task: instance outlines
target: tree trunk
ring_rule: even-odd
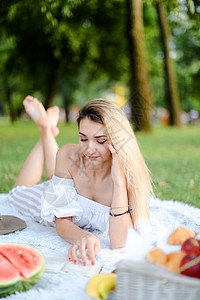
[[[63,100],[64,106],[64,108],[66,116],[66,123],[68,123],[69,119],[68,120],[69,111],[70,99],[69,95],[66,95],[66,93]]]
[[[132,119],[136,131],[151,131],[150,117],[150,113],[152,108],[152,99],[150,86],[149,81],[148,72],[148,68],[146,58],[144,40],[143,13],[142,0],[126,0],[127,4],[127,17],[128,25],[127,23],[129,47],[130,61],[130,91],[131,95],[130,100]]]
[[[57,88],[57,85],[61,74],[66,62],[66,56],[62,56],[62,58],[58,61],[55,63],[55,67],[54,67],[52,72],[50,76],[49,83],[46,95],[46,97],[44,105],[45,109],[50,108],[48,107],[52,106],[54,96],[55,96]]]
[[[166,9],[164,4],[162,1],[158,1],[156,5],[158,15],[158,19],[161,32],[161,37],[164,55],[164,61],[165,77],[166,89],[165,93],[166,101],[169,111],[170,117],[169,124],[175,126],[179,126],[181,125],[180,120],[180,113],[179,98],[176,80],[176,78],[173,66],[173,62],[170,56],[170,36],[171,36],[169,27],[166,16]]]
[[[8,85],[4,85],[6,86],[5,90],[6,88],[5,92],[6,94],[6,100],[8,104],[9,110],[10,119],[13,124],[15,120],[16,122],[16,116],[12,102],[11,96],[12,94],[12,92],[9,86]]]

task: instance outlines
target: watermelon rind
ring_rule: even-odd
[[[34,251],[40,257],[41,261],[40,265],[32,272],[31,271],[31,276],[27,277],[26,277],[21,273],[19,268],[14,264],[11,262],[12,258],[11,260],[6,257],[6,255],[3,256],[14,266],[19,270],[21,276],[19,276],[15,279],[5,282],[0,281],[0,297],[4,297],[8,295],[12,294],[16,292],[20,292],[28,290],[36,283],[43,273],[44,272],[45,264],[45,260],[43,254],[37,249],[31,246],[22,244],[10,243],[0,243],[0,254],[1,252],[1,247],[5,246],[9,248],[9,244],[12,247],[17,247],[19,250],[21,246],[21,250],[25,249]]]
[[[0,297],[4,297],[11,294],[15,293],[16,291],[18,292],[22,292],[30,289],[36,282],[35,283],[31,283],[22,279],[19,280],[19,281],[12,285],[9,285],[9,287],[0,288]]]
[[[21,282],[20,284],[21,278],[19,281],[12,285],[10,285],[7,287],[1,287],[0,290],[0,297],[4,297],[11,294],[15,293],[16,291],[20,291],[21,289]]]

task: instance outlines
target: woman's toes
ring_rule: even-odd
[[[51,124],[53,127],[57,125],[59,118],[59,108],[56,106],[52,107],[47,109],[47,115]]]
[[[39,102],[37,99],[31,96],[27,96],[24,100],[23,103],[26,108],[27,106],[27,105],[34,102],[35,103]]]
[[[25,107],[25,109],[27,113],[32,119],[35,123],[41,127],[48,128],[50,124],[48,123],[50,123],[47,116],[46,112],[41,102],[39,101],[35,98],[31,96],[27,96],[24,100],[23,103]]]
[[[59,115],[59,107],[58,106],[54,106],[47,109],[47,115],[50,117],[55,117],[58,113]]]
[[[27,96],[23,101],[24,106],[27,106],[29,104],[30,100],[30,96]]]

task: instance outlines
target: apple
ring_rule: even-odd
[[[193,261],[194,261],[195,265],[192,266],[187,268],[187,269],[181,271],[180,273],[184,275],[186,275],[192,277],[200,278],[200,255],[194,254],[186,254],[183,258],[180,263],[180,268],[189,263]]]
[[[183,251],[187,253],[188,254],[195,254],[200,255],[200,240],[198,240],[194,238],[190,238],[188,239],[182,244],[181,251]]]

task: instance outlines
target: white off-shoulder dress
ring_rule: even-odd
[[[30,217],[41,224],[49,226],[55,226],[55,216],[59,218],[66,217],[71,217],[74,224],[86,230],[99,230],[100,232],[108,234],[109,230],[109,207],[96,202],[78,194],[75,188],[73,179],[67,179],[58,177],[53,175],[52,179],[36,185],[29,187],[21,185],[13,188],[8,195],[8,201],[13,206],[21,213],[26,216]]]

